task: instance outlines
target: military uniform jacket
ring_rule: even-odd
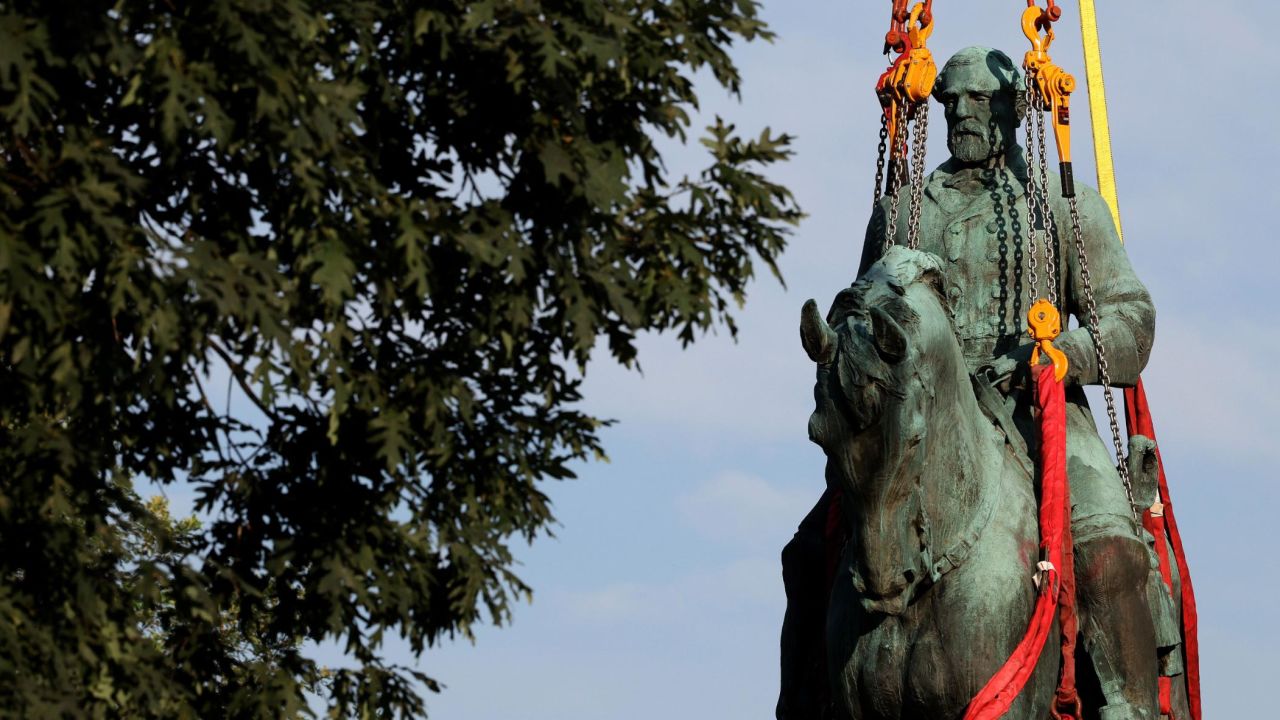
[[[972,372],[1002,355],[1011,354],[1022,359],[1029,357],[1030,339],[1025,333],[1030,296],[1027,267],[1029,230],[1026,187],[1028,170],[1020,147],[1013,146],[1002,168],[960,170],[949,160],[928,176],[922,197],[919,248],[943,259],[947,298],[961,343]],[[1149,293],[1136,276],[1116,232],[1109,209],[1096,190],[1077,183],[1081,229],[1112,383],[1121,387],[1134,384],[1148,359],[1154,336],[1154,308]],[[1082,325],[1089,323],[1080,258],[1073,237],[1070,210],[1054,171],[1048,189],[1056,233],[1058,264],[1059,309],[1063,312],[1064,333],[1054,344],[1065,352],[1070,362],[1069,382],[1092,384],[1100,382],[1094,340],[1086,327],[1065,330],[1069,314]],[[882,254],[889,200],[884,198],[874,213],[867,231],[859,276]],[[904,192],[899,207],[896,243],[907,244],[909,201]],[[1043,247],[1039,248],[1039,297],[1046,296],[1047,259]]]

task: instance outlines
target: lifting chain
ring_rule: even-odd
[[[886,165],[886,156],[888,144],[888,118],[887,114],[881,114],[881,128],[880,126],[873,203],[873,212],[878,209],[884,186],[884,173]]]
[[[1025,58],[1029,98],[1028,145],[1031,167],[1028,174],[1028,212],[1031,217],[1032,269],[1030,273],[1033,289],[1038,280],[1035,273],[1035,215],[1040,215],[1045,240],[1047,285],[1052,300],[1043,302],[1053,308],[1053,319],[1057,319],[1057,271],[1059,263],[1056,241],[1057,232],[1048,198],[1047,170],[1044,113],[1051,112],[1060,161],[1063,198],[1067,200],[1071,216],[1073,245],[1078,259],[1088,330],[1094,342],[1098,365],[1099,380],[1102,385],[1112,437],[1117,471],[1123,484],[1134,521],[1139,522],[1138,511],[1134,504],[1133,490],[1119,425],[1107,358],[1074,186],[1071,167],[1069,124],[1069,97],[1074,88],[1074,78],[1052,62],[1047,51],[1053,40],[1052,23],[1060,17],[1061,11],[1049,0],[1049,9],[1041,9],[1028,0],[1028,9],[1023,13],[1022,29],[1034,47]],[[1029,313],[1030,331],[1039,339],[1038,331],[1048,333],[1044,315],[1037,324],[1037,305]],[[1037,143],[1034,155],[1031,147],[1033,126]]]
[[[905,177],[906,147],[908,140],[909,131],[907,123],[901,123],[897,125],[897,132],[893,139],[888,182],[886,193],[889,197],[890,205],[886,218],[886,226],[884,242],[885,253],[896,241],[901,196],[900,192],[902,181]]]
[[[1106,348],[1103,340],[1086,250],[1081,229],[1077,199],[1073,196],[1068,199],[1073,227],[1073,237],[1080,267],[1080,272],[1086,303],[1086,311],[1089,317],[1089,331],[1094,341],[1098,364],[1099,378],[1102,385],[1117,463],[1116,467],[1124,486],[1135,524],[1141,521],[1135,504],[1132,483],[1125,454],[1108,365]]]
[[[1028,220],[1030,240],[1030,257],[1029,287],[1032,303],[1038,298],[1037,247],[1042,242],[1046,261],[1045,270],[1046,275],[1045,296],[1052,305],[1060,310],[1059,295],[1058,264],[1054,261],[1058,256],[1056,222],[1050,206],[1047,167],[1044,107],[1039,98],[1031,89],[1032,78],[1028,77],[1028,110],[1026,120],[1028,167]]]
[[[907,246],[913,250],[919,247],[920,222],[926,162],[926,149],[928,137],[929,109],[926,101],[915,108],[916,117],[911,160],[911,172],[909,190],[910,201]]]
[[[1026,146],[1028,164],[1027,191],[1026,190],[1028,238],[1027,265],[1029,305],[1041,297],[1039,285],[1039,251],[1041,242],[1040,221],[1043,217],[1040,203],[1046,190],[1043,185],[1037,184],[1037,166],[1035,161],[1037,144],[1036,129],[1039,112],[1032,90],[1032,79],[1027,76],[1027,91],[1028,105],[1025,118]],[[1046,245],[1046,271],[1053,266],[1053,257],[1052,248]]]
[[[1041,105],[1037,114],[1038,181],[1041,189],[1040,200],[1043,236],[1047,253],[1052,252],[1055,259],[1059,256],[1056,221],[1051,209],[1048,192],[1048,181],[1046,151],[1046,132],[1043,112],[1045,108]],[[1056,262],[1047,266],[1046,275],[1047,297],[1054,306],[1060,308],[1059,293],[1058,265]]]

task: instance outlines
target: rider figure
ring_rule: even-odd
[[[951,158],[926,178],[921,212],[919,248],[942,258],[953,322],[971,371],[997,389],[987,404],[994,415],[1005,418],[1010,440],[1025,457],[1035,457],[1037,431],[1033,421],[1027,371],[1031,347],[1023,325],[1031,291],[1024,268],[1028,251],[1027,162],[1015,136],[1028,106],[1020,71],[1003,52],[977,47],[963,50],[948,61],[936,81],[934,96],[945,108]],[[1099,383],[1098,362],[1090,330],[1082,327],[1066,331],[1054,342],[1068,356],[1070,367],[1066,380],[1068,460],[1081,629],[1105,697],[1104,720],[1154,719],[1158,718],[1156,640],[1145,591],[1152,557],[1137,531],[1127,495],[1111,455],[1098,433],[1082,386]],[[1122,387],[1134,384],[1147,361],[1154,335],[1154,309],[1148,292],[1134,274],[1105,203],[1094,189],[1077,184],[1081,226],[1112,383]],[[1047,191],[1057,228],[1059,298],[1064,314],[1088,320],[1079,259],[1072,240],[1070,214],[1054,172]],[[859,276],[881,255],[885,242],[887,199],[874,211],[867,234]],[[909,207],[901,202],[895,242],[906,245]]]

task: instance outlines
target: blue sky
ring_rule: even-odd
[[[475,645],[463,641],[425,654],[420,667],[449,686],[429,703],[432,717],[459,720],[771,718],[777,690],[777,641],[784,600],[777,554],[822,488],[822,452],[805,438],[814,371],[798,343],[798,309],[808,296],[824,304],[854,277],[870,200],[878,122],[871,87],[885,63],[879,53],[889,2],[770,1],[763,12],[780,39],[737,49],[745,93],[740,104],[704,83],[704,116],[720,113],[751,134],[766,126],[796,135],[796,158],[773,175],[793,188],[808,215],[781,261],[788,288],[760,277],[740,315],[741,333],[736,344],[721,332],[682,352],[672,337],[648,337],[642,343],[643,377],[602,362],[589,369],[586,406],[621,422],[603,436],[613,462],[583,466],[580,480],[548,487],[563,526],[521,553],[523,576],[536,588],[532,604],[517,608],[512,627],[480,630]],[[1272,128],[1278,103],[1263,90],[1276,75],[1277,61],[1261,29],[1280,20],[1274,3],[1175,1],[1156,3],[1104,2],[1099,9],[1116,163],[1129,253],[1158,304],[1157,344],[1145,376],[1200,601],[1205,717],[1244,717],[1267,707],[1272,669],[1280,665],[1273,509],[1280,495],[1272,480],[1275,451],[1270,432],[1280,401],[1268,368],[1280,347],[1267,322],[1278,257],[1271,220],[1277,206],[1277,145]],[[1018,59],[1028,46],[1018,27],[1021,3],[938,0],[933,48],[940,61],[967,44],[994,45]],[[1054,58],[1081,79],[1075,133],[1077,178],[1094,177],[1075,2],[1065,2]],[[672,168],[697,168],[703,161],[699,148],[672,150]],[[934,132],[929,166],[946,159],[943,132]]]

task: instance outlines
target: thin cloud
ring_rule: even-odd
[[[710,538],[722,542],[754,547],[766,547],[780,549],[789,537],[791,530],[816,502],[817,494],[812,488],[780,488],[757,476],[735,471],[726,471],[703,483],[688,494],[677,498],[676,505],[685,522]]]
[[[576,622],[610,626],[677,628],[691,622],[710,621],[727,613],[773,610],[780,619],[785,600],[781,587],[781,570],[776,554],[759,554],[731,561],[720,567],[703,568],[667,581],[650,583],[628,582],[575,591],[556,590],[549,593],[548,600]]]
[[[1162,443],[1177,443],[1181,453],[1199,452],[1259,460],[1274,457],[1271,425],[1280,413],[1280,396],[1275,391],[1270,364],[1280,350],[1280,341],[1255,332],[1252,326],[1236,321],[1201,322],[1164,317],[1159,326],[1155,354],[1144,376]]]

